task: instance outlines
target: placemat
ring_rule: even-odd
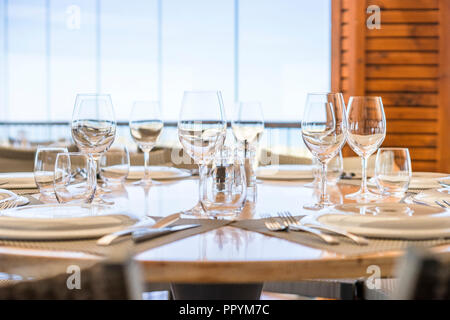
[[[432,247],[445,244],[450,244],[450,239],[439,239],[414,241],[383,239],[369,239],[369,244],[365,246],[360,246],[355,244],[345,237],[337,236],[341,243],[337,245],[330,245],[326,244],[321,240],[315,236],[304,232],[274,232],[270,231],[266,228],[264,223],[266,219],[259,219],[257,220],[247,220],[235,221],[231,226],[283,239],[315,248],[340,254],[351,255],[374,253],[389,251],[404,250],[411,246],[424,247]],[[303,216],[297,216],[297,218],[301,218]]]
[[[128,238],[109,246],[96,246],[96,239],[84,240],[50,241],[32,241],[0,240],[0,247],[8,247],[57,251],[81,252],[106,257],[111,256],[116,250],[126,250],[130,252],[138,253],[191,236],[209,231],[229,224],[233,221],[223,220],[199,219],[180,219],[172,226],[187,224],[200,224],[199,227],[189,229],[176,232],[137,244]]]

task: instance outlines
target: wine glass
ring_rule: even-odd
[[[232,130],[235,138],[243,148],[244,154],[244,165],[246,169],[246,179],[248,191],[247,198],[248,200],[252,199],[254,202],[256,199],[256,180],[255,169],[257,162],[255,158],[257,145],[264,131],[264,118],[261,103],[257,102],[238,102],[236,105],[232,122]]]
[[[59,153],[69,152],[67,148],[43,147],[38,147],[35,157],[34,168],[34,176],[35,182],[38,187],[40,194],[40,200],[49,200],[53,198],[54,194],[54,175],[56,158]]]
[[[76,99],[72,117],[71,128],[72,136],[75,143],[81,152],[88,155],[89,159],[90,172],[95,172],[94,177],[88,180],[94,184],[91,188],[96,187],[97,181],[96,175],[98,166],[96,162],[99,160],[103,152],[107,151],[115,139],[116,127],[116,122],[112,103],[110,95],[106,94],[78,94]]]
[[[206,193],[206,179],[208,172],[208,165],[213,159],[218,149],[222,147],[225,139],[227,123],[225,117],[222,96],[220,91],[188,91],[184,93],[178,124],[178,136],[183,149],[193,160],[199,167],[199,203],[190,212],[194,214],[201,214],[205,212],[201,205],[201,200]]]
[[[367,160],[379,147],[385,139],[386,131],[386,122],[384,110],[381,97],[358,96],[360,97],[350,97],[348,108],[347,123],[347,138],[350,146],[362,159],[362,181],[361,188],[358,192],[347,195],[346,198],[353,199],[359,201],[364,201],[377,200],[379,196],[369,191],[367,187],[367,175],[366,168]]]
[[[149,156],[150,152],[155,146],[164,126],[161,114],[160,106],[159,102],[153,101],[138,101],[133,104],[129,125],[131,135],[133,139],[144,153],[144,175],[142,179],[135,184],[145,187],[157,184],[150,178]]]
[[[319,210],[328,206],[332,205],[326,192],[327,163],[338,154],[344,144],[346,139],[345,135],[346,125],[345,104],[341,93],[309,93],[307,97],[306,105],[302,121],[302,137],[307,147],[315,158],[321,163],[321,193],[318,203],[311,205],[305,205],[304,209]]]

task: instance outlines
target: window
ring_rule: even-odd
[[[0,0],[1,67],[0,78],[0,121],[69,121],[76,94],[86,92],[111,93],[118,121],[127,121],[133,100],[149,99],[161,101],[165,120],[176,122],[183,90],[216,89],[222,90],[228,118],[232,115],[234,100],[258,100],[262,102],[267,122],[297,122],[302,113],[306,92],[330,90],[331,50],[330,31],[331,27],[330,0],[303,1],[281,0],[103,0]]]

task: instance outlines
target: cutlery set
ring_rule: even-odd
[[[278,215],[280,221],[276,220],[274,217],[266,216],[265,226],[268,230],[276,232],[284,231],[305,232],[316,236],[327,244],[336,245],[340,243],[338,239],[328,233],[331,233],[345,237],[351,240],[358,245],[368,245],[369,241],[365,238],[338,228],[326,226],[316,221],[311,216],[306,216],[299,220],[293,216],[290,212],[279,212]],[[326,233],[320,232],[322,231],[326,232]]]
[[[141,242],[175,232],[197,227],[201,225],[197,224],[193,224],[174,226],[168,227],[172,224],[180,219],[181,213],[176,213],[160,219],[156,222],[152,219],[146,219],[126,229],[115,232],[104,236],[95,242],[100,246],[108,246],[114,243],[121,238],[125,236],[131,236],[135,243]]]

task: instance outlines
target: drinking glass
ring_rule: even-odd
[[[194,214],[201,214],[205,213],[201,205],[201,199],[205,194],[206,186],[205,182],[208,172],[208,165],[213,159],[218,149],[222,147],[225,139],[227,123],[225,117],[222,96],[220,91],[190,91],[184,93],[178,123],[178,136],[183,149],[193,160],[199,167],[199,202],[190,212]]]
[[[150,177],[149,156],[150,152],[156,144],[163,128],[163,122],[159,102],[153,101],[138,101],[133,104],[129,125],[131,135],[133,139],[144,153],[144,175],[142,179],[135,184],[143,186],[150,186],[156,184]]]
[[[57,154],[60,153],[68,152],[67,148],[58,148],[42,147],[38,147],[35,157],[34,168],[34,178],[37,186],[43,199],[50,199],[54,194],[54,190],[53,186],[55,166]]]
[[[96,185],[93,180],[96,180],[95,167],[91,165],[91,161],[87,155],[83,153],[75,152],[77,153],[59,153],[56,158],[54,177],[54,189],[56,197],[59,203],[90,203],[93,201],[96,189]]]
[[[338,154],[344,144],[346,139],[345,135],[346,125],[345,104],[341,93],[308,93],[304,114],[301,125],[302,127],[302,137],[307,147],[315,158],[320,162],[322,171],[321,178],[321,194],[318,203],[304,206],[305,209],[318,210],[328,206],[332,205],[326,192],[327,163]]]
[[[327,185],[336,185],[339,181],[343,172],[343,161],[342,152],[341,151],[332,159],[331,159],[327,166]],[[319,162],[315,159],[313,159],[312,172],[315,180],[310,183],[304,185],[304,187],[311,188],[316,188],[320,186],[320,181],[322,173],[321,172],[321,166]]]
[[[120,187],[125,181],[127,177],[129,172],[130,162],[129,152],[127,146],[118,143],[114,143],[109,149],[109,150],[103,153],[99,161],[100,171],[100,176],[107,186],[112,187]]]
[[[375,180],[378,188],[383,195],[403,196],[408,189],[412,174],[411,165],[411,161],[409,151],[407,148],[380,148],[377,153],[375,168]]]
[[[240,102],[236,104],[232,122],[232,130],[235,138],[243,150],[244,154],[248,194],[254,202],[256,199],[256,186],[255,163],[257,163],[255,158],[257,145],[264,131],[264,118],[261,103],[257,102]]]
[[[227,217],[239,214],[242,210],[245,204],[247,188],[246,187],[246,180],[245,159],[239,155],[238,151],[231,148],[222,147],[212,162],[210,173],[207,177],[205,183],[206,194],[201,200],[202,207],[208,214],[217,217]]]
[[[330,185],[336,185],[339,181],[341,177],[344,170],[343,167],[343,158],[342,153],[340,150],[339,152],[334,158],[329,161],[327,168],[327,184]]]
[[[96,176],[97,172],[97,162],[100,158],[103,152],[107,151],[110,146],[114,142],[116,130],[116,122],[112,103],[110,95],[104,94],[78,94],[76,98],[75,105],[73,112],[71,126],[72,136],[75,143],[81,152],[89,156],[89,164],[92,168],[88,171],[94,173],[94,177],[88,180],[93,184],[90,189],[96,189],[97,180]]]
[[[381,97],[369,97],[351,97],[349,101],[347,121],[347,137],[350,147],[362,158],[362,181],[361,188],[358,192],[347,195],[346,198],[353,199],[360,201],[375,200],[379,198],[376,194],[370,192],[367,186],[367,174],[366,170],[367,160],[379,147],[385,139],[386,131],[386,123],[384,110]]]

